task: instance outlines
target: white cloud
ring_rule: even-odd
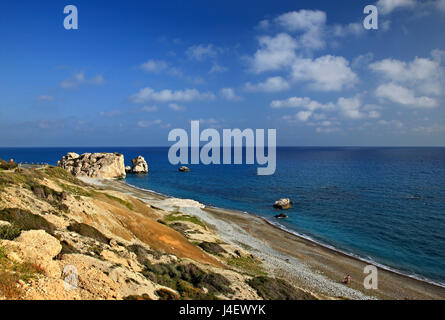
[[[308,120],[312,114],[312,112],[310,111],[301,111],[297,113],[297,117],[299,120],[304,122]]]
[[[432,79],[438,79],[441,74],[440,64],[436,61],[429,59],[416,57],[412,62],[406,63],[402,61],[393,59],[387,59],[375,62],[370,65],[370,69],[381,74],[392,81],[405,82],[422,81]]]
[[[404,126],[403,122],[402,122],[398,120],[393,120],[387,121],[389,120],[383,120],[383,119],[378,122],[380,125],[389,126],[393,126],[398,129],[402,128]]]
[[[152,121],[142,120],[137,122],[137,126],[142,128],[146,128],[155,125],[160,125],[162,122],[163,121],[158,119],[156,120],[150,120]]]
[[[425,94],[429,94],[438,95],[442,94],[443,69],[440,65],[440,53],[438,57],[438,51],[433,51],[432,55],[434,59],[421,58],[417,57],[411,62],[407,63],[399,60],[391,59],[386,59],[373,63],[368,67],[372,70],[383,76],[384,78],[393,82],[404,83],[412,87],[417,89]]]
[[[433,50],[431,54],[431,58],[422,58],[416,57],[410,62],[406,62],[393,59],[386,59],[370,64],[369,68],[378,74],[382,76],[384,80],[390,82],[381,84],[376,90],[376,96],[382,99],[405,106],[423,108],[435,108],[438,104],[437,97],[443,95],[444,76],[444,72],[441,65],[442,57],[442,51],[438,50]]]
[[[279,77],[271,77],[266,80],[266,81],[256,84],[251,84],[250,82],[246,83],[245,88],[248,91],[257,92],[255,91],[270,92],[278,92],[288,90],[290,87],[289,83],[284,79],[282,77],[278,76]]]
[[[228,71],[228,68],[223,66],[217,65],[219,64],[214,64],[210,70],[209,72],[210,74],[215,73],[223,73]]]
[[[358,36],[363,34],[365,30],[362,24],[360,23],[349,23],[351,24],[343,25],[335,25],[333,28],[333,34],[338,37],[345,37],[351,35]]]
[[[143,106],[141,109],[142,112],[154,112],[158,111],[158,107],[154,105],[155,106]]]
[[[187,108],[185,106],[179,105],[175,103],[172,103],[168,105],[169,108],[175,111],[185,111]]]
[[[376,119],[381,117],[381,113],[380,112],[375,110],[371,110],[369,113],[369,118],[373,118]]]
[[[279,70],[292,64],[296,57],[295,50],[298,46],[296,40],[286,33],[281,33],[273,37],[267,36],[263,36],[258,39],[261,48],[257,50],[252,61],[252,68],[254,72],[259,73],[267,71]]]
[[[310,10],[301,10],[299,11],[294,11],[283,14],[277,17],[276,20],[279,24],[287,29],[292,32],[295,31],[306,31],[320,28],[325,25],[327,18],[325,12],[317,10],[316,11]]]
[[[53,96],[45,95],[41,95],[37,97],[36,100],[39,101],[47,101],[45,102],[53,101],[54,99],[54,97]]]
[[[168,102],[179,102],[184,101],[186,102],[198,100],[211,100],[215,99],[214,93],[208,92],[202,93],[195,89],[189,89],[173,91],[168,89],[157,91],[150,87],[147,87],[142,89],[137,93],[131,96],[130,98],[133,102],[138,103],[144,103],[149,101]]]
[[[294,80],[303,81],[309,81],[312,89],[324,91],[339,91],[354,85],[358,78],[356,74],[351,69],[348,62],[345,58],[336,56],[327,55],[318,58],[314,60],[310,59],[297,59],[292,66],[292,76]]]
[[[301,111],[297,113],[296,114],[283,116],[282,119],[290,123],[302,122],[306,122],[315,114],[311,111]]]
[[[160,72],[168,68],[168,63],[162,60],[155,60],[151,59],[141,65],[141,69],[147,72],[159,73]]]
[[[413,132],[425,134],[429,134],[440,133],[445,132],[445,125],[437,124],[433,124],[429,126],[419,126],[412,129]]]
[[[302,98],[300,97],[292,97],[285,100],[276,100],[272,102],[270,106],[275,109],[288,108],[300,108],[298,107],[309,109],[307,110],[314,111],[319,109],[326,110],[331,110],[335,108],[335,105],[331,103],[325,104],[320,103],[311,99],[307,97]]]
[[[258,24],[256,28],[260,30],[266,30],[270,27],[270,23],[269,20],[265,19],[263,20],[261,20]]]
[[[436,3],[438,9],[445,12],[445,0],[438,0]]]
[[[112,110],[110,111],[106,111],[100,112],[100,116],[105,117],[114,117],[122,115],[122,111],[118,110]]]
[[[306,113],[297,113],[296,117],[286,119],[288,120],[296,118],[302,121],[306,121],[310,117],[320,120],[325,118],[325,115],[317,112],[320,111],[338,111],[346,118],[351,119],[378,118],[382,115],[377,110],[378,106],[367,105],[363,107],[360,97],[357,96],[352,98],[348,98],[340,97],[336,103],[328,102],[330,103],[323,104],[306,97],[303,98],[299,97],[293,97],[286,100],[277,100],[272,102],[270,106],[275,109],[286,108],[302,108],[306,109]]]
[[[360,55],[355,58],[352,63],[352,67],[355,68],[359,68],[364,66],[368,66],[374,58],[374,54],[370,52],[369,52],[366,54]]]
[[[367,117],[370,116],[374,118],[376,114],[373,112],[368,113],[364,113],[361,109],[362,104],[360,98],[357,96],[353,98],[342,98],[344,97],[339,98],[337,104],[340,109],[342,113],[346,118],[355,119],[362,119]]]
[[[86,84],[93,85],[99,85],[104,83],[104,79],[102,75],[97,75],[91,78],[86,78],[84,72],[80,72],[78,73],[73,75],[73,77],[67,79],[61,82],[60,86],[65,89],[69,89],[78,87],[78,86]]]
[[[414,0],[379,0],[376,4],[378,8],[380,13],[384,15],[390,14],[392,12],[397,9],[408,8],[412,8],[416,5],[416,1]]]
[[[186,51],[187,56],[191,59],[194,60],[198,61],[202,61],[208,58],[212,58],[216,57],[216,56],[220,50],[212,44],[203,45],[205,44],[199,44],[201,45],[197,45],[189,47]]]
[[[394,83],[387,83],[379,86],[376,90],[376,96],[383,99],[386,99],[392,102],[406,106],[412,107],[425,108],[433,108],[437,106],[437,101],[429,97],[425,96],[416,97],[413,91],[405,87],[398,85]]]
[[[336,127],[330,128],[323,128],[320,127],[316,128],[316,130],[317,133],[322,133],[327,134],[341,131],[341,129]]]
[[[218,124],[219,122],[219,121],[213,118],[210,118],[206,119],[199,119],[200,124],[213,125]]]
[[[325,12],[317,10],[302,10],[298,11],[294,11],[283,14],[277,17],[275,20],[278,24],[290,32],[298,31],[303,33],[299,40],[303,47],[313,49],[319,49],[324,48],[325,44],[324,37],[324,29],[327,18]]]
[[[236,94],[233,88],[224,88],[220,90],[220,93],[223,98],[229,101],[240,101],[243,99],[237,95]]]

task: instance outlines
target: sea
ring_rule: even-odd
[[[271,176],[257,176],[257,165],[187,165],[192,170],[188,173],[178,173],[179,165],[171,165],[168,160],[168,147],[65,147],[61,148],[0,148],[0,158],[25,163],[47,163],[55,165],[60,158],[68,152],[118,152],[124,154],[127,166],[131,164],[131,159],[141,155],[148,161],[149,175],[127,175],[126,182],[131,185],[170,196],[193,199],[211,206],[235,210],[259,216],[288,231],[376,265],[423,280],[445,286],[445,148],[365,147],[283,147],[277,149],[276,173]],[[279,212],[272,207],[273,203],[280,198],[290,198],[293,202],[292,209],[286,211],[287,219],[274,218]]]

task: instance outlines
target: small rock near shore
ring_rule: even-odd
[[[281,213],[281,214],[275,216],[275,218],[280,219],[285,219],[289,217],[285,214]]]
[[[273,206],[274,208],[282,210],[287,210],[291,208],[292,202],[287,198],[283,199],[281,199],[275,202]]]

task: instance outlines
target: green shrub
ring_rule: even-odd
[[[278,279],[262,276],[256,277],[249,280],[246,282],[253,288],[254,288],[261,297],[266,300],[314,300],[314,297],[300,289],[294,287],[282,279]]]
[[[151,255],[157,260],[161,258],[162,254],[160,251],[152,250],[148,250],[146,249],[142,246],[137,244],[133,244],[126,247],[128,251],[135,253],[137,257],[138,262],[143,265],[149,264],[148,260],[147,259],[147,255]]]
[[[157,296],[158,296],[160,300],[179,300],[180,297],[175,293],[170,290],[165,289],[161,288],[162,289],[159,289],[155,292]]]
[[[110,195],[112,194],[105,193],[101,193],[104,195],[109,199],[112,200],[119,202],[122,205],[126,207],[131,210],[133,210],[133,205],[129,202],[117,197]]]
[[[54,234],[55,226],[42,217],[43,216],[36,215],[26,210],[15,208],[8,208],[6,209],[0,210],[0,220],[8,221],[9,222],[21,230],[44,230],[50,234]]]
[[[192,216],[188,215],[184,215],[180,213],[171,213],[173,214],[169,214],[164,220],[166,222],[185,221],[191,222],[204,228],[206,228],[206,226],[199,218]]]
[[[200,242],[199,247],[200,247],[207,252],[211,253],[212,254],[218,255],[226,252],[220,245],[216,243],[208,242],[205,241],[201,243]]]
[[[140,295],[132,295],[124,297],[123,296],[123,300],[152,300],[149,296],[148,294],[144,294]]]
[[[92,192],[87,191],[77,186],[68,185],[60,182],[57,184],[65,191],[70,194],[74,196],[81,196],[90,197],[92,196]]]
[[[109,243],[110,239],[101,233],[100,231],[93,227],[87,224],[83,223],[76,223],[69,224],[68,229],[70,231],[75,232],[83,236],[91,238],[105,244]]]
[[[5,170],[10,170],[14,169],[18,167],[18,164],[14,162],[10,162],[0,159],[0,169]]]
[[[3,225],[5,226],[0,226],[0,239],[9,240],[13,240],[19,236],[21,232],[21,230],[17,227],[14,225]]]
[[[66,181],[79,186],[86,186],[86,184],[80,180],[78,179],[70,173],[63,169],[59,167],[51,166],[49,166],[43,170],[46,175],[51,178],[55,178]]]
[[[261,276],[266,275],[266,273],[263,269],[262,266],[262,262],[252,257],[237,257],[235,258],[231,258],[231,259],[227,261],[228,265],[229,265],[250,275],[255,276]]]
[[[215,299],[215,294],[221,293],[224,294],[229,294],[234,292],[230,287],[230,281],[223,276],[212,272],[207,273],[192,263],[186,265],[174,264],[154,264],[146,263],[145,268],[142,273],[149,279],[154,282],[164,286],[169,287],[179,292],[180,295],[185,299]],[[201,288],[206,288],[208,292],[206,294]]]

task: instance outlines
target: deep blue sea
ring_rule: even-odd
[[[287,229],[338,249],[412,275],[445,284],[445,148],[278,148],[277,153],[277,170],[274,176],[256,176],[256,166],[239,165],[218,166],[190,165],[191,172],[183,175],[177,171],[178,167],[169,164],[167,156],[168,148],[135,148],[115,147],[77,148],[0,148],[0,158],[7,159],[13,158],[20,162],[45,162],[53,164],[69,151],[80,153],[89,152],[123,152],[128,165],[132,158],[142,154],[149,164],[150,173],[146,176],[128,176],[126,180],[129,184],[172,196],[194,199],[206,204],[229,209],[234,209],[258,215],[280,224]],[[278,213],[272,207],[273,202],[282,197],[291,198],[294,203],[293,208],[287,212],[289,219],[279,221],[273,218]]]

